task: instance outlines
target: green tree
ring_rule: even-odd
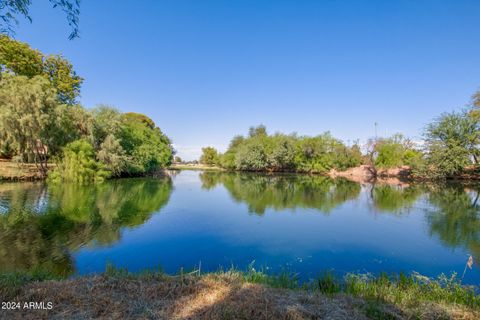
[[[130,159],[127,170],[128,174],[135,174],[152,173],[171,164],[173,157],[173,150],[169,138],[155,125],[153,121],[144,115],[135,113],[128,113],[123,115],[121,131],[119,135],[121,145]]]
[[[479,120],[472,116],[466,111],[458,112],[444,113],[432,123],[428,125],[425,133],[426,151],[426,174],[433,175],[439,177],[453,176],[462,173],[466,167],[473,163],[478,164],[480,131],[479,130]]]
[[[105,105],[100,105],[91,110],[91,114],[93,119],[92,138],[94,146],[97,150],[107,137],[107,136],[111,135],[118,138],[122,129],[123,115],[119,111],[113,107]]]
[[[4,35],[0,35],[0,65],[2,73],[8,71],[18,75],[23,75],[30,78],[43,73],[43,54],[37,50],[32,49],[28,44],[14,40]]]
[[[182,157],[176,156],[174,158],[174,162],[177,163],[182,163],[183,162],[181,158]]]
[[[105,139],[100,145],[100,149],[97,153],[98,160],[104,164],[106,168],[110,171],[112,175],[117,177],[121,175],[126,169],[128,165],[129,160],[124,149],[122,147],[119,139],[117,139],[112,135],[108,135]]]
[[[213,166],[219,164],[219,155],[216,149],[212,147],[204,147],[206,148],[202,148],[202,154],[199,160],[201,162],[200,163]]]
[[[469,114],[472,119],[476,121],[480,121],[480,90],[479,90],[472,96],[470,106],[470,110]]]
[[[14,25],[18,25],[18,16],[22,16],[32,23],[32,19],[29,13],[32,0],[6,0],[1,2],[0,3],[0,33],[14,34]],[[78,37],[79,33],[78,26],[79,24],[80,0],[48,0],[54,8],[60,8],[66,15],[68,23],[72,30],[69,36],[69,40]]]
[[[324,173],[332,169],[338,169],[343,170],[360,164],[362,160],[362,155],[358,146],[347,147],[339,140],[332,137],[328,132],[315,137],[299,137],[295,134],[287,135],[279,133],[268,135],[266,128],[262,126],[250,127],[248,137],[238,136],[233,138],[226,152],[219,156],[221,166],[228,169],[234,170],[257,171],[292,171]]]
[[[396,134],[391,137],[377,140],[374,147],[376,154],[375,162],[375,166],[381,168],[389,168],[396,167],[413,163],[414,158],[418,157],[419,151],[414,149],[413,143],[402,135],[400,134]]]
[[[30,79],[24,76],[15,76],[7,75],[0,83],[0,123],[0,131],[16,149],[23,160],[38,164],[42,172],[46,174],[48,156],[68,141],[69,135],[65,133],[65,128],[72,126],[65,105],[60,104],[56,98],[56,91],[45,78],[38,76]]]
[[[80,89],[83,79],[76,74],[71,63],[60,55],[51,55],[44,58],[43,63],[43,73],[57,90],[60,101],[67,104],[74,104],[76,99],[80,94]]]
[[[62,103],[73,105],[76,99],[79,95],[81,86],[83,79],[76,74],[71,63],[60,55],[55,55],[45,56],[40,52],[31,48],[28,44],[12,39],[4,35],[0,35],[0,70],[2,78],[5,73],[11,73],[28,77],[43,76],[50,81],[53,86],[57,91],[58,97]]]

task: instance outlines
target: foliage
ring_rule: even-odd
[[[0,35],[0,69],[2,76],[7,73],[29,77],[42,76],[49,80],[52,85],[57,91],[59,100],[63,103],[73,105],[80,93],[80,89],[83,79],[76,74],[71,63],[60,55],[55,55],[45,56],[37,50],[32,49],[28,44],[9,38],[8,36]]]
[[[328,132],[315,137],[299,137],[295,134],[287,135],[279,133],[270,136],[264,126],[250,127],[248,137],[238,136],[233,138],[227,151],[219,157],[219,165],[224,168],[232,170],[257,171],[293,171],[322,173],[334,169],[342,170],[359,165],[362,161],[362,155],[358,144],[348,147],[339,140],[332,137]]]
[[[182,163],[183,162],[182,158],[178,156],[174,156],[174,162],[177,163]]]
[[[471,107],[470,115],[474,118],[478,120],[480,119],[480,90],[479,90],[472,96]]]
[[[126,174],[142,174],[151,173],[170,164],[173,151],[168,138],[160,130],[151,119],[141,113],[122,113],[112,107],[101,105],[89,111],[74,103],[80,92],[80,87],[83,80],[75,72],[71,63],[59,55],[46,56],[24,43],[12,39],[4,35],[0,35],[0,109],[0,157],[19,158],[23,161],[39,163],[43,174],[47,173],[47,160],[60,159],[60,168],[72,165],[72,155],[63,155],[63,148],[70,142],[81,139],[93,149],[93,154],[84,150],[88,156],[88,161],[75,163],[77,173],[73,175],[67,170],[57,170],[57,179],[60,172],[67,174],[64,180],[90,179],[97,180],[101,177],[106,177],[105,170],[112,176],[120,176]],[[98,171],[99,176],[90,172],[85,177],[75,176],[87,168]]]
[[[80,182],[101,181],[109,177],[111,173],[108,170],[105,165],[95,160],[95,151],[92,145],[87,140],[76,140],[65,147],[62,161],[59,163],[57,168],[49,177],[51,181],[55,181],[64,180],[74,182]]]
[[[341,141],[332,137],[330,133],[328,132],[314,137],[303,137],[299,138],[297,143],[296,164],[297,171],[308,172],[315,172],[320,173],[329,171],[332,169],[344,170],[361,164],[361,155],[358,145],[354,145],[350,147],[345,146]]]
[[[144,115],[135,113],[126,113],[122,119],[122,123],[119,135],[121,145],[130,159],[127,168],[127,173],[132,174],[137,174],[152,173],[171,164],[173,156],[173,151],[169,138],[161,132],[159,128],[155,126],[154,121]]]
[[[212,147],[204,147],[206,148],[202,148],[202,154],[199,160],[200,163],[208,165],[218,165],[220,161],[218,153],[216,149]]]
[[[105,139],[101,144],[100,149],[97,153],[98,160],[104,164],[106,168],[110,171],[112,175],[117,177],[121,175],[127,167],[129,160],[124,149],[121,147],[120,140],[115,138],[114,136],[110,134]]]
[[[480,140],[479,120],[472,116],[466,111],[458,112],[444,113],[432,123],[428,125],[425,134],[425,138],[426,146],[425,151],[426,165],[423,171],[419,173],[427,176],[436,177],[445,177],[454,176],[462,173],[467,166],[474,164],[477,165],[480,152],[479,146]]]
[[[60,104],[56,98],[56,92],[47,80],[40,76],[36,76],[30,79],[24,76],[16,76],[6,75],[0,83],[0,103],[2,107],[0,111],[0,131],[8,143],[9,148],[14,148],[24,161],[34,162],[40,165],[42,171],[46,172],[47,153],[54,154],[59,151],[59,147],[64,145],[77,135],[75,131],[67,132],[72,126],[71,119],[65,105]]]
[[[400,134],[396,134],[388,138],[383,138],[372,140],[372,149],[373,163],[376,168],[381,168],[383,169],[397,167],[405,165],[412,166],[416,166],[421,160],[421,152],[415,148],[413,143],[402,135]]]
[[[32,19],[29,13],[31,2],[31,0],[5,0],[0,3],[0,33],[14,34],[13,26],[18,24],[18,20],[17,16],[22,16],[32,23]],[[72,30],[69,36],[69,39],[73,39],[79,36],[78,23],[79,25],[80,0],[48,0],[54,8],[59,7],[66,15],[68,23]]]
[[[105,139],[110,135],[115,137],[119,136],[121,129],[123,118],[122,114],[118,110],[113,107],[105,105],[99,105],[91,110],[90,113],[92,117],[92,129],[90,133],[92,142],[95,148],[99,148]]]

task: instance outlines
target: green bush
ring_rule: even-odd
[[[95,151],[92,145],[88,141],[80,139],[68,144],[64,149],[64,154],[56,169],[48,178],[52,181],[58,181],[65,180],[63,181],[81,182],[102,181],[110,176],[111,172],[101,163],[95,160]]]

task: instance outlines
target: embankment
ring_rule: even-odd
[[[41,173],[35,164],[26,164],[14,162],[8,160],[0,159],[0,180],[14,180],[12,181],[21,180],[37,180],[43,178]],[[49,167],[55,166],[53,164],[49,164]]]

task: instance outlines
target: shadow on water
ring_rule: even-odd
[[[83,246],[96,245],[109,245],[119,240],[122,228],[140,225],[150,218],[152,214],[159,211],[168,202],[172,188],[172,181],[168,176],[160,179],[122,179],[94,185],[83,185],[65,184],[48,186],[42,183],[16,183],[0,184],[0,270],[5,271],[20,270],[27,271],[40,269],[60,276],[67,276],[75,272],[71,252]]]

